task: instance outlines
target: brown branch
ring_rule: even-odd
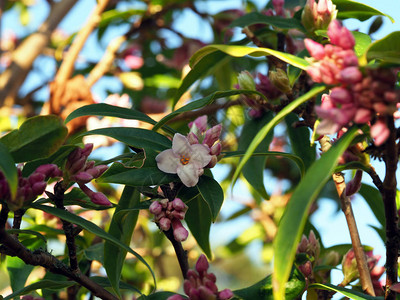
[[[387,116],[387,125],[390,131],[390,135],[385,145],[385,153],[384,158],[386,170],[385,177],[383,184],[383,191],[382,196],[385,208],[386,226],[386,284],[385,299],[396,299],[396,293],[390,290],[390,286],[397,282],[398,274],[398,257],[399,245],[398,218],[396,204],[396,192],[397,184],[396,173],[398,161],[398,151],[396,145],[396,133],[393,116]]]
[[[54,30],[69,11],[75,4],[78,0],[64,0],[54,4],[46,20],[40,27],[36,33],[32,34],[23,41],[14,51],[12,55],[12,61],[9,67],[0,76],[0,107],[6,104],[12,106],[19,89],[30,70],[35,59],[41,54],[48,43],[51,35]]]
[[[71,76],[73,72],[74,68],[74,64],[77,58],[79,53],[83,47],[87,39],[92,32],[97,26],[100,20],[100,16],[108,4],[109,0],[100,0],[88,20],[84,27],[79,31],[63,61],[57,74],[55,79],[58,84],[62,84],[66,82]]]

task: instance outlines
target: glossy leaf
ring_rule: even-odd
[[[84,250],[84,254],[85,258],[91,261],[95,260],[99,262],[103,265],[104,265],[104,243],[98,243],[93,245],[92,245]]]
[[[221,208],[222,204],[224,200],[224,194],[222,189],[218,182],[212,178],[204,175],[200,177],[197,186],[197,188],[203,198],[207,203],[209,207],[213,222],[215,222]]]
[[[396,31],[391,33],[385,37],[372,43],[368,48],[364,55],[363,60],[364,58],[363,64],[374,59],[381,60],[382,62],[400,64],[400,31]]]
[[[284,299],[284,295],[285,285],[289,277],[296,251],[299,242],[308,216],[309,208],[331,176],[337,163],[338,159],[351,143],[357,132],[357,128],[351,128],[348,132],[335,143],[327,152],[322,155],[320,159],[314,162],[308,170],[304,178],[295,189],[283,215],[281,219],[276,237],[273,244],[275,257],[274,258],[274,270],[273,274],[274,286],[274,297],[279,300]]]
[[[111,287],[111,284],[108,278],[97,276],[93,276],[89,278],[101,286],[105,288],[107,288]],[[138,293],[141,294],[140,290],[129,284],[128,284],[121,281],[119,283],[119,289],[121,289],[133,291]]]
[[[386,221],[384,207],[382,197],[380,193],[376,188],[369,185],[363,183],[359,191],[359,194],[364,198],[382,227],[382,228],[386,228]]]
[[[0,170],[3,174],[8,183],[10,190],[12,199],[13,198],[14,198],[16,194],[18,185],[18,178],[17,169],[14,161],[6,146],[4,144],[0,142]]]
[[[250,26],[256,24],[265,24],[273,26],[279,29],[298,29],[304,31],[304,27],[298,19],[292,18],[285,18],[278,16],[268,16],[264,14],[257,12],[253,12],[245,15],[233,21],[230,25],[230,27],[243,27]]]
[[[354,290],[351,290],[341,287],[330,284],[326,284],[314,283],[309,286],[309,289],[320,289],[332,291],[339,293],[350,299],[357,300],[373,300],[384,299],[384,297],[376,297],[370,296]]]
[[[242,171],[243,175],[247,181],[265,200],[270,198],[265,188],[264,183],[264,177],[265,165],[267,160],[267,156],[252,156],[244,166]],[[248,147],[251,143],[253,139],[259,131],[262,128],[272,120],[273,116],[273,112],[269,112],[264,114],[261,118],[254,119],[250,119],[246,120],[243,126],[239,140],[238,147],[238,151],[246,151]],[[262,152],[268,148],[273,138],[273,131],[271,131],[260,143],[255,150],[255,152]]]
[[[215,92],[210,95],[206,97],[192,102],[172,112],[166,116],[161,119],[153,128],[154,131],[160,128],[171,119],[180,114],[187,111],[192,111],[206,106],[212,103],[217,99],[236,95],[243,94],[256,94],[264,98],[266,97],[257,91],[243,90],[230,90],[226,91],[221,91]]]
[[[25,286],[26,281],[32,271],[34,267],[34,266],[26,264],[20,258],[16,257],[7,256],[7,269],[10,281],[10,285],[12,289],[13,292],[17,291],[21,289]]]
[[[63,143],[67,135],[68,131],[61,118],[53,115],[49,115],[47,116],[38,116],[27,119],[19,128],[2,137],[0,140],[8,149],[13,158],[16,163],[29,161],[49,156],[56,151]]]
[[[280,59],[285,62],[301,69],[305,70],[309,64],[306,60],[290,54],[267,48],[258,48],[246,46],[230,45],[209,45],[199,50],[194,54],[190,60],[191,67],[193,67],[207,55],[216,51],[221,51],[231,56],[236,57],[242,57],[248,55],[256,57],[260,57],[264,56],[271,55]]]
[[[50,214],[77,225],[81,227],[103,239],[110,242],[119,247],[125,250],[133,255],[148,268],[152,276],[155,284],[155,276],[152,269],[144,259],[140,255],[118,239],[105,231],[93,223],[83,218],[68,211],[59,209],[54,207],[32,203],[30,207],[41,210]]]
[[[203,198],[199,195],[192,200],[186,203],[188,207],[188,209],[186,213],[185,220],[190,230],[190,231],[200,247],[209,259],[213,258],[212,257],[209,238],[210,229],[212,221],[212,216],[210,212],[210,208]]]
[[[319,86],[312,89],[308,92],[286,106],[267,124],[260,130],[251,143],[248,148],[245,155],[238,165],[232,179],[233,186],[234,185],[238,177],[244,166],[253,154],[258,146],[272,129],[287,115],[293,111],[294,109],[310,99],[316,96],[326,90],[326,87],[322,86]]]
[[[340,19],[344,19],[353,18],[363,21],[367,20],[372,17],[379,15],[388,17],[394,24],[394,19],[388,15],[385,14],[376,9],[365,4],[353,1],[347,0],[332,0],[333,4],[335,4],[338,11],[337,17]]]
[[[118,214],[119,211],[137,205],[140,201],[140,193],[134,188],[127,186],[125,187],[111,221],[108,233],[126,245],[129,245],[131,240],[133,231],[137,222],[139,211],[135,210],[124,214]],[[119,289],[119,284],[123,265],[127,252],[126,250],[122,249],[109,241],[105,241],[104,248],[104,267],[106,270],[108,278],[114,290],[119,297],[121,297]]]
[[[139,148],[150,148],[157,151],[162,151],[172,147],[171,141],[166,137],[154,131],[144,129],[140,128],[122,127],[111,127],[109,128],[104,128],[92,130],[87,132],[81,135],[104,135],[115,139],[128,145]]]
[[[5,297],[4,296],[4,300],[11,300],[23,295],[29,294],[29,293],[39,289],[44,289],[42,288],[57,290],[69,287],[74,285],[77,283],[70,281],[59,281],[45,280],[41,280],[37,282],[36,282],[25,287]]]
[[[354,49],[356,53],[356,55],[360,57],[362,55],[365,53],[372,41],[370,36],[364,33],[356,31],[352,31],[352,33],[355,39],[355,44]]]

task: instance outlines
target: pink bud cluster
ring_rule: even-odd
[[[326,29],[332,20],[336,18],[337,11],[331,0],[319,0],[317,4],[314,0],[308,0],[303,10],[302,15],[302,22],[305,28],[312,32],[319,29]]]
[[[85,185],[94,179],[100,177],[109,167],[105,165],[101,165],[95,166],[95,161],[87,161],[88,157],[91,152],[93,148],[93,144],[85,144],[84,148],[78,148],[71,152],[68,158],[65,166],[65,170],[67,174],[69,180],[76,182],[84,193],[90,198],[93,203],[100,205],[111,206],[111,203],[103,193],[98,192],[94,192]]]
[[[316,107],[316,112],[323,120],[316,130],[321,134],[331,134],[352,123],[363,124],[372,122],[371,131],[371,136],[374,140],[375,145],[379,146],[385,142],[390,133],[385,121],[385,116],[392,115],[396,112],[399,99],[399,92],[395,91],[396,76],[391,70],[377,69],[366,69],[363,75],[358,66],[358,61],[353,49],[354,45],[354,37],[345,27],[341,27],[337,21],[333,21],[328,27],[328,35],[332,44],[324,46],[306,38],[305,44],[313,59],[313,64],[306,70],[314,81],[327,84],[340,85],[331,89],[330,95],[323,95],[321,106]]]
[[[228,289],[225,289],[219,292],[216,283],[216,276],[212,273],[207,273],[209,266],[207,259],[204,255],[201,255],[196,263],[195,270],[188,270],[187,274],[187,278],[184,282],[184,290],[186,295],[188,295],[190,300],[207,300],[211,299],[220,300],[226,300],[230,299],[234,296],[232,291]],[[179,295],[175,295],[168,298],[167,300],[183,300],[184,298]]]
[[[25,203],[29,202],[33,200],[44,192],[47,185],[47,181],[49,178],[62,177],[62,172],[56,165],[52,164],[47,164],[39,166],[28,178],[23,177],[21,169],[18,169],[18,186],[16,196],[12,201],[8,183],[2,172],[0,172],[0,199],[4,199],[12,205],[17,206],[14,208],[19,208]]]
[[[188,125],[191,130],[187,136],[188,141],[191,145],[196,144],[203,144],[209,148],[209,153],[212,157],[210,163],[205,168],[211,168],[215,166],[218,160],[218,155],[220,155],[222,148],[222,144],[218,141],[220,137],[222,130],[222,125],[220,124],[214,126],[208,129],[207,120],[207,116],[205,115],[199,117],[192,122]]]
[[[315,235],[313,231],[310,231],[308,239],[304,234],[302,237],[297,249],[297,254],[306,254],[309,259],[308,261],[303,264],[299,266],[299,270],[303,273],[303,275],[307,278],[311,276],[313,271],[313,262],[314,262],[318,259],[320,251],[320,244]]]
[[[167,199],[163,199],[159,201],[155,201],[150,205],[149,210],[155,216],[154,220],[163,231],[168,231],[172,225],[173,233],[174,237],[176,241],[181,242],[186,240],[188,236],[188,232],[183,226],[181,222],[185,217],[186,212],[189,207],[179,198],[175,198],[172,202]]]

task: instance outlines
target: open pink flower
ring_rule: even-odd
[[[195,144],[191,145],[186,137],[178,133],[173,136],[172,149],[165,150],[156,156],[157,165],[160,170],[167,173],[177,174],[185,186],[190,187],[194,186],[198,183],[198,179],[204,172],[203,168],[208,165],[211,159],[210,151],[207,146],[200,144]]]

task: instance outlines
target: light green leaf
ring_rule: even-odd
[[[199,50],[194,54],[190,60],[190,64],[192,68],[207,55],[216,51],[221,51],[231,56],[236,57],[242,57],[248,55],[256,57],[271,55],[280,59],[285,62],[301,69],[305,70],[309,64],[306,60],[290,54],[267,48],[258,48],[246,46],[230,45],[209,45]]]
[[[10,190],[12,199],[13,198],[14,199],[17,190],[18,184],[18,178],[17,169],[14,161],[6,146],[2,143],[0,141],[0,169],[8,183]]]
[[[302,31],[305,31],[304,27],[298,19],[292,18],[285,18],[278,16],[268,16],[264,14],[257,12],[251,12],[235,20],[231,23],[229,27],[243,27],[250,26],[256,24],[265,24],[273,26],[279,29],[298,29]]]
[[[396,31],[391,33],[385,37],[372,43],[365,52],[363,57],[361,63],[365,64],[369,61],[375,59],[383,61],[381,62],[400,64],[400,31]]]
[[[269,132],[273,128],[287,115],[294,110],[294,109],[310,99],[321,93],[327,89],[325,86],[317,86],[312,89],[308,92],[289,104],[285,107],[267,124],[260,130],[251,143],[248,148],[245,155],[238,165],[232,179],[233,186],[234,185],[238,177],[244,166],[253,154],[258,146]]]
[[[46,237],[42,235],[42,234],[38,232],[33,230],[21,229],[7,229],[6,232],[10,234],[24,234],[33,235],[40,239],[45,243],[47,243],[47,241]]]
[[[314,283],[309,286],[310,289],[320,289],[334,291],[339,293],[349,298],[349,299],[358,300],[373,300],[384,299],[384,297],[375,297],[367,295],[357,291],[347,289],[342,287],[336,286],[330,284],[326,284]]]
[[[333,4],[335,4],[338,11],[337,17],[340,19],[344,19],[353,18],[363,21],[367,20],[371,17],[379,15],[388,17],[394,24],[394,19],[390,16],[379,11],[374,8],[362,3],[357,2],[348,0],[332,0]]]
[[[67,135],[68,131],[63,123],[62,119],[57,116],[51,115],[46,116],[38,116],[27,119],[19,128],[2,137],[0,140],[8,149],[13,158],[16,163],[29,161],[48,156],[55,152],[63,143]]]
[[[203,198],[207,203],[209,207],[213,222],[215,222],[224,200],[224,194],[222,189],[218,182],[212,178],[204,175],[200,177],[197,186],[197,188]]]
[[[26,264],[25,262],[20,259],[21,258],[15,257],[7,256],[7,270],[9,275],[10,283],[13,292],[15,292],[21,289],[25,286],[26,281],[32,271],[34,267],[34,266]]]
[[[383,202],[382,197],[380,193],[376,188],[369,185],[363,183],[359,191],[359,194],[364,198],[382,227],[382,228],[386,228],[386,220]]]
[[[372,41],[370,36],[364,33],[356,31],[352,31],[351,33],[352,33],[355,39],[355,45],[354,49],[356,53],[357,56],[359,57],[365,53]]]
[[[73,214],[68,211],[59,209],[54,207],[32,203],[30,207],[41,210],[50,214],[77,225],[85,229],[103,239],[110,242],[132,254],[147,267],[153,277],[154,283],[156,282],[154,272],[148,264],[140,255],[125,244],[93,223],[84,219],[77,215]]]
[[[284,299],[285,285],[289,277],[294,260],[297,247],[307,219],[310,206],[331,176],[337,163],[338,159],[351,143],[357,133],[357,128],[353,127],[326,152],[322,155],[320,159],[314,162],[308,170],[304,178],[296,188],[293,193],[280,222],[277,234],[273,244],[275,257],[274,258],[273,287],[274,285],[274,298],[278,300]]]
[[[9,300],[14,299],[22,295],[24,295],[28,294],[33,291],[44,288],[49,289],[57,290],[69,287],[74,285],[77,283],[70,281],[59,281],[45,280],[41,280],[37,282],[27,286],[5,297],[4,296],[4,300]]]
[[[134,188],[127,186],[125,187],[111,221],[108,233],[113,236],[124,244],[129,246],[132,236],[132,234],[136,224],[139,212],[137,209],[124,214],[118,214],[119,211],[137,205],[140,201],[140,193]],[[119,289],[119,284],[123,265],[127,252],[126,250],[122,249],[109,241],[105,241],[104,248],[104,267],[106,270],[108,278],[114,290],[119,297],[121,297]]]

